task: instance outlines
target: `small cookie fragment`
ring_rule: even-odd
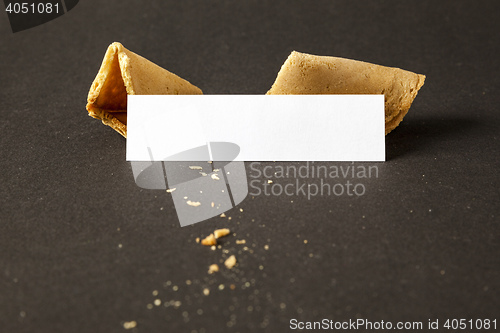
[[[224,263],[224,264],[228,269],[232,269],[235,265],[237,261],[234,255],[231,255]]]
[[[196,207],[200,206],[201,204],[200,202],[188,200],[186,203],[191,206]]]
[[[124,329],[131,329],[136,327],[137,326],[137,322],[135,321],[130,321],[128,322],[124,322],[123,325]]]
[[[230,233],[230,229],[226,228],[222,228],[224,229],[218,229],[213,232],[215,233],[213,233],[216,239],[223,237],[229,234]]]
[[[202,241],[201,239],[201,244],[205,246],[213,246],[217,244],[217,241],[215,237],[214,238],[214,234],[211,234],[205,238]]]
[[[218,272],[219,270],[219,266],[217,264],[213,264],[209,266],[208,274],[209,272],[209,274],[213,274],[214,272]]]

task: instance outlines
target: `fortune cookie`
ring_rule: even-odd
[[[122,44],[115,42],[108,47],[99,71],[90,89],[86,106],[89,116],[102,120],[103,124],[108,125],[125,137],[127,133],[127,95],[135,95],[192,94],[202,94],[201,90],[187,81],[140,56],[126,49]]]
[[[293,51],[283,64],[272,87],[267,93],[268,95],[277,94],[385,94],[385,133],[387,134],[398,126],[408,111],[419,90],[424,84],[425,76],[397,68],[387,67],[359,61],[335,57],[317,56]]]

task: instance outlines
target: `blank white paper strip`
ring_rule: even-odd
[[[207,161],[207,155],[201,147],[205,147],[211,160],[223,160],[230,156],[237,161],[385,161],[385,136],[384,95],[129,95],[127,110],[127,161],[158,161],[167,160],[190,161]],[[218,147],[216,155],[210,152],[211,143],[225,143],[232,147],[239,147],[239,153],[235,159],[232,151],[225,155]]]

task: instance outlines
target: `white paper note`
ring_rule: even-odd
[[[384,95],[129,95],[127,110],[127,161],[156,161],[167,160],[190,161],[207,161],[207,153],[196,153],[200,147],[207,147],[210,160],[223,160],[231,155],[234,161],[385,161],[385,136]],[[211,154],[211,144],[219,142],[231,143],[239,147],[239,153],[235,159],[232,153],[225,154],[218,149],[216,154]]]

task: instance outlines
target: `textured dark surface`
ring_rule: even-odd
[[[162,1],[81,1],[71,12],[42,26],[12,34],[5,12],[0,15],[0,332],[121,332],[125,321],[137,320],[136,332],[288,332],[290,318],[309,321],[327,318],[337,321],[359,318],[389,321],[424,321],[437,318],[500,319],[499,182],[499,48],[500,6],[495,1]],[[125,162],[125,140],[113,130],[88,117],[85,109],[86,95],[109,43],[120,40],[126,47],[198,85],[206,94],[265,94],[290,51],[345,57],[401,68],[427,75],[427,80],[403,123],[386,137],[388,162],[378,164],[379,178],[363,179],[367,194],[357,197],[250,196],[238,207],[226,213],[232,220],[218,218],[180,229],[171,197],[163,191],[143,191],[135,185],[129,164]],[[239,259],[238,269],[208,276],[207,267],[227,254],[200,246],[194,240],[220,226],[229,226],[237,235],[225,239],[224,248]],[[146,308],[158,297],[162,302],[181,301],[180,306]],[[246,239],[249,252],[235,244],[235,239]],[[274,179],[276,184],[291,182],[295,179]],[[201,293],[207,286],[212,291],[208,297]],[[350,163],[315,163],[330,166]],[[247,162],[247,173],[254,177],[250,166]]]

